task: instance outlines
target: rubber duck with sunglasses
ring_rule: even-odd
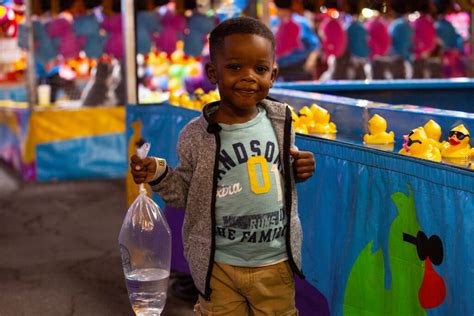
[[[470,139],[470,135],[468,131],[463,124],[457,126],[450,130],[449,135],[448,142],[443,142],[441,151],[442,157],[447,158],[463,159],[467,158],[474,153],[469,143]]]

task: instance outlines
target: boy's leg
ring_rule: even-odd
[[[295,289],[293,273],[287,260],[273,265],[263,267],[253,268],[251,279],[252,286],[249,290],[247,298],[249,302],[250,310],[250,315],[261,316],[297,316],[298,312],[295,306]]]
[[[195,316],[212,316],[216,315],[229,316],[245,316],[249,314],[247,299],[238,292],[239,284],[239,271],[235,267],[228,265],[218,263],[214,263],[210,284],[211,290],[211,300],[207,301],[200,296],[198,302],[195,307]]]

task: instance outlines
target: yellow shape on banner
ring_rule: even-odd
[[[16,117],[15,112],[11,111],[4,111],[0,110],[0,125],[6,125],[11,132],[18,137],[20,136],[20,130],[17,121]]]
[[[30,117],[28,133],[24,146],[23,155],[24,162],[29,163],[35,161],[35,153],[36,145],[45,143],[111,134],[121,133],[125,133],[125,107],[103,107],[101,108],[86,108],[70,110],[66,109],[53,109],[37,110],[32,112]]]

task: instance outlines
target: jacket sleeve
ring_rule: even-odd
[[[192,151],[193,145],[192,147],[193,137],[184,129],[178,140],[177,151],[179,163],[177,167],[174,169],[169,166],[162,176],[151,184],[154,191],[169,205],[176,208],[180,208],[184,209],[186,205],[189,187],[194,168],[194,163]]]

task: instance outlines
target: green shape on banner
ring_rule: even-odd
[[[409,195],[399,192],[390,195],[397,208],[398,215],[391,224],[389,234],[389,260],[391,276],[391,284],[389,288],[385,288],[384,281],[385,269],[382,249],[377,249],[372,253],[373,241],[369,242],[359,255],[354,264],[348,280],[345,293],[343,315],[391,315],[395,316],[404,315],[426,315],[426,311],[421,306],[418,299],[418,292],[421,286],[424,272],[424,262],[418,257],[416,248],[413,244],[403,241],[403,234],[406,233],[415,236],[421,229],[416,216],[416,212],[412,188],[408,186]]]
[[[368,315],[366,316],[384,315],[384,298],[386,290],[384,288],[384,263],[382,250],[380,249],[373,253],[371,251],[373,244],[372,240],[361,252],[352,269],[346,289],[344,303],[344,315]]]

